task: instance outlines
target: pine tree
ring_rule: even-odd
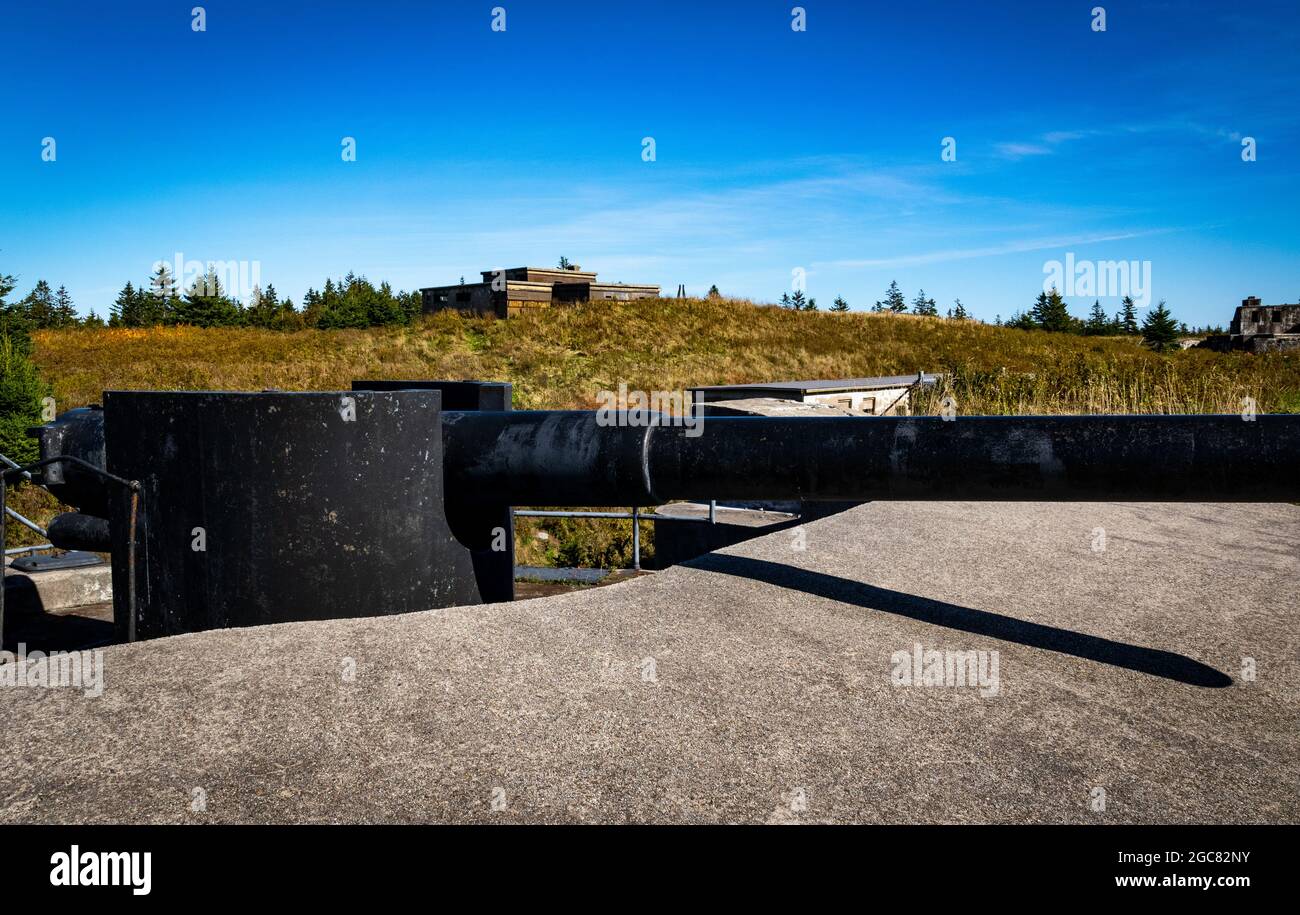
[[[903,295],[896,281],[891,281],[883,304],[886,310],[892,313],[903,313],[908,309]]]
[[[837,296],[834,300],[832,305],[829,310],[832,312],[841,313],[849,311],[849,306],[842,296]]]
[[[238,303],[226,296],[214,268],[210,267],[204,276],[196,278],[189,290],[177,303],[175,315],[176,323],[201,327],[236,326],[243,323],[243,313]]]
[[[176,280],[166,262],[159,262],[157,269],[151,278],[147,301],[142,302],[141,313],[142,322],[147,326],[173,323],[178,300]]]
[[[1140,329],[1136,317],[1136,307],[1131,297],[1126,295],[1122,301],[1122,310],[1119,317],[1120,333],[1131,335],[1136,335]]]
[[[16,280],[12,275],[0,274],[0,337],[9,339],[13,345],[26,352],[30,352],[30,343],[29,332],[31,328],[25,310],[19,307],[18,303],[8,304],[6,298],[16,286]]]
[[[951,313],[951,317],[955,319],[969,319],[969,314],[963,303],[958,298],[953,301],[955,306]]]
[[[30,319],[22,303],[8,304],[6,298],[16,285],[13,276],[0,274],[0,452],[22,465],[38,458],[37,441],[26,434],[26,428],[41,423],[42,399],[50,393],[31,360]]]
[[[304,305],[301,313],[305,327],[316,327],[319,322],[319,318],[323,308],[321,294],[312,288],[309,288],[303,299]]]
[[[789,293],[785,292],[780,299],[780,303],[782,307],[791,307],[791,297]]]
[[[1072,332],[1075,328],[1075,321],[1069,314],[1068,309],[1060,293],[1053,287],[1049,292],[1041,292],[1028,315],[1035,325],[1041,329],[1053,332]]]
[[[40,329],[56,326],[56,309],[55,296],[48,283],[44,279],[38,280],[32,291],[19,303],[19,307],[24,311],[30,327]]]
[[[257,327],[268,328],[274,326],[279,316],[280,304],[273,284],[269,284],[264,292],[256,285],[250,296],[250,302],[246,312],[249,325]]]
[[[790,297],[790,306],[793,310],[800,311],[805,310],[807,306],[807,300],[802,290],[796,290]]]
[[[912,304],[913,313],[917,315],[934,316],[938,315],[937,303],[931,298],[927,298],[923,289],[920,289]]]
[[[1110,334],[1111,330],[1111,322],[1105,311],[1100,304],[1099,299],[1095,301],[1085,326],[1085,334],[1097,336]]]
[[[1164,352],[1176,347],[1179,334],[1178,325],[1166,305],[1165,301],[1161,300],[1155,309],[1149,312],[1143,321],[1141,331],[1144,343],[1158,352]]]
[[[128,281],[120,292],[110,309],[109,326],[114,327],[135,327],[140,326],[138,322],[138,296],[132,283]]]
[[[61,285],[55,295],[56,327],[70,327],[77,324],[77,314],[72,299],[65,286]]]
[[[41,379],[26,347],[22,342],[7,335],[0,335],[0,453],[21,464],[36,460],[39,455],[36,440],[26,434],[27,428],[41,423],[42,401],[49,393],[49,388]]]
[[[275,329],[288,331],[301,330],[306,326],[303,314],[297,311],[291,298],[286,298],[281,302],[279,311],[274,324]],[[417,303],[421,302],[418,293],[413,296]]]
[[[96,313],[92,308],[88,313],[86,317],[82,322],[84,327],[91,328],[101,328],[105,326],[105,322]]]
[[[717,284],[711,285],[706,297],[710,299],[717,299],[721,298],[721,294]]]

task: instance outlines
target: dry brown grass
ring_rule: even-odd
[[[447,311],[411,327],[283,332],[249,329],[159,328],[43,331],[35,336],[37,364],[53,384],[60,409],[99,401],[102,389],[345,389],[357,378],[474,378],[512,381],[517,409],[592,407],[598,392],[626,383],[631,390],[678,390],[695,385],[803,378],[829,378],[943,371],[951,374],[951,389],[962,413],[1238,412],[1243,396],[1255,397],[1261,411],[1300,410],[1300,356],[1228,354],[1191,350],[1160,357],[1129,340],[1028,332],[961,321],[903,316],[795,312],[736,300],[660,299],[633,303],[604,302],[548,309],[507,321],[468,319]]]
[[[598,392],[626,383],[630,390],[678,390],[702,384],[947,372],[946,385],[916,402],[919,412],[934,412],[938,399],[951,393],[962,413],[1054,413],[1239,412],[1243,397],[1254,397],[1260,411],[1300,411],[1300,354],[1256,356],[1195,350],[1159,356],[1130,340],[1028,332],[961,321],[903,316],[795,312],[736,300],[663,299],[630,303],[596,303],[543,310],[512,320],[468,319],[447,311],[409,328],[283,332],[249,329],[154,328],[44,331],[35,335],[36,362],[53,385],[60,410],[99,401],[103,389],[347,389],[355,378],[491,379],[513,382],[516,409],[593,407]],[[630,561],[631,523],[519,519],[520,562],[625,565]],[[37,519],[46,520],[54,509],[33,492],[18,496]],[[10,544],[31,540],[16,530]],[[533,536],[538,529],[551,534],[545,543]],[[647,555],[653,549],[646,525]]]

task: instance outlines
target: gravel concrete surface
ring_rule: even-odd
[[[0,688],[0,822],[1080,822],[1300,822],[1300,507],[1284,505],[873,503],[742,544],[650,577],[538,600],[382,617],[217,631],[107,648],[103,696],[93,699],[74,689]],[[996,695],[977,686],[901,685],[899,655],[924,650],[998,652]]]

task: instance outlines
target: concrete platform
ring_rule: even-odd
[[[916,503],[874,503],[803,526],[805,550],[784,530],[659,574],[556,598],[386,617],[211,632],[105,649],[105,695],[95,700],[69,689],[0,687],[0,821],[7,822],[1119,822],[1300,822],[1300,508],[1293,506]],[[997,695],[967,686],[895,685],[899,654],[927,650],[999,652]]]
[[[112,600],[111,568],[107,561],[96,565],[25,573],[6,568],[3,581],[7,609],[35,612],[54,612]]]

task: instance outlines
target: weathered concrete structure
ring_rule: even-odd
[[[841,409],[850,414],[883,415],[908,415],[910,411],[910,393],[916,385],[928,386],[935,384],[940,376],[932,374],[919,373],[915,375],[823,380],[769,382],[728,385],[702,386],[691,389],[697,401],[711,406],[713,415],[742,415],[755,413],[741,404],[734,411],[727,409],[729,402],[765,399],[807,404],[819,404]],[[756,411],[761,415],[777,415],[766,411]]]
[[[1256,353],[1275,351],[1300,350],[1300,304],[1287,304],[1264,306],[1259,298],[1252,296],[1243,300],[1241,305],[1236,308],[1231,322],[1228,335],[1218,335],[1208,338],[1199,345],[1213,350],[1224,351],[1235,349]]]
[[[582,271],[577,264],[562,268],[519,267],[496,270],[481,271],[482,282],[421,288],[424,313],[431,313],[447,308],[455,308],[477,316],[490,315],[505,318],[517,315],[526,309],[545,307],[557,302],[569,303],[598,300],[628,300],[659,296],[659,286],[651,284],[598,283],[594,272]]]

